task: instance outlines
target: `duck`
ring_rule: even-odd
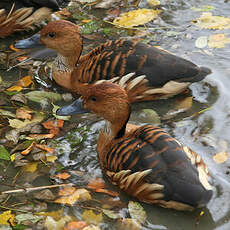
[[[48,48],[56,51],[57,55],[52,66],[52,77],[57,84],[70,91],[80,94],[86,90],[89,85],[101,80],[107,80],[118,77],[121,82],[129,83],[130,89],[139,91],[136,98],[133,98],[133,102],[140,101],[147,101],[161,99],[166,99],[182,92],[192,83],[203,80],[207,75],[211,73],[210,69],[206,67],[200,67],[189,61],[158,48],[150,46],[140,42],[139,39],[130,40],[122,39],[108,41],[91,50],[88,54],[82,55],[83,45],[79,26],[67,20],[50,21],[40,32],[36,37],[40,36],[40,43],[38,39],[27,39],[18,41],[15,45],[16,48],[33,48],[41,45],[41,43]],[[134,72],[137,74],[130,79],[122,78],[130,72]],[[146,75],[145,79],[136,79],[141,75]],[[141,89],[138,87],[139,83],[142,85]],[[38,41],[32,43],[31,40]]]
[[[98,83],[91,84],[86,91],[82,93],[81,97],[69,105],[64,106],[58,109],[56,113],[62,116],[92,112],[101,117],[105,120],[105,125],[100,132],[97,143],[97,151],[101,167],[103,171],[112,183],[127,194],[141,201],[152,205],[156,205],[181,211],[190,211],[205,206],[212,197],[213,189],[210,183],[211,178],[207,167],[201,157],[189,148],[178,141],[161,128],[149,124],[142,126],[127,123],[131,112],[131,103],[127,94],[127,91],[118,84],[106,81]]]
[[[36,26],[41,24],[43,20],[48,19],[50,16],[53,10],[58,10],[59,8],[58,2],[55,0],[41,0],[43,1],[35,0],[13,0],[15,1],[9,0],[1,0],[0,7],[0,38],[3,38],[12,34],[18,31],[31,30],[35,30]]]

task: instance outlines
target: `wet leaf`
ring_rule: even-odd
[[[21,50],[16,48],[15,48],[13,44],[12,44],[8,47],[15,52],[17,52]]]
[[[161,10],[143,9],[137,9],[139,10],[135,10],[124,13],[119,17],[114,19],[113,23],[118,26],[124,27],[131,28],[135,26],[142,25],[154,19],[157,15],[161,13]]]
[[[193,97],[191,96],[192,97],[187,97],[184,99],[178,102],[180,103],[177,103],[176,108],[176,109],[180,110],[181,108],[184,112],[185,111],[189,110],[192,106],[193,101]]]
[[[65,215],[65,216],[60,219],[61,220],[55,221],[51,216],[47,216],[47,217],[45,221],[44,226],[45,226],[47,230],[63,230],[66,223],[70,221],[71,219],[71,217]]]
[[[32,118],[31,112],[32,113],[33,113],[35,112],[31,110],[23,107],[19,108],[16,110],[16,118],[22,119],[26,119],[31,120]]]
[[[46,200],[53,200],[55,199],[55,195],[50,191],[52,190],[46,189],[43,190],[35,193],[33,193],[33,197],[37,199]]]
[[[141,230],[141,226],[138,221],[137,221],[134,219],[128,218],[124,218],[126,219],[119,219],[118,226],[118,230],[125,230],[123,229],[132,230]]]
[[[47,146],[48,145],[42,144],[35,144],[35,148],[36,147],[43,150],[48,152],[52,154],[54,153],[54,149]]]
[[[119,193],[118,193],[114,191],[108,190],[109,189],[98,188],[100,189],[95,189],[95,192],[108,194],[109,195],[115,197],[119,196]]]
[[[197,12],[202,11],[210,11],[215,9],[215,7],[210,5],[202,5],[204,6],[200,6],[203,8],[192,7],[191,9],[195,11],[199,11]]]
[[[43,113],[39,113],[39,112],[34,115],[32,120],[29,120],[27,119],[23,121],[16,119],[8,119],[9,121],[9,125],[13,128],[17,128],[19,129],[25,127],[26,125],[38,122],[41,122],[45,117]]]
[[[89,226],[85,227],[81,230],[101,230],[99,226],[91,225]]]
[[[105,184],[104,180],[103,180],[100,178],[93,178],[88,184],[88,188],[90,189],[94,189],[95,190],[101,188],[105,188]]]
[[[3,160],[11,160],[9,152],[7,151],[3,145],[0,145],[0,159]]]
[[[213,156],[213,160],[218,164],[219,164],[223,163],[227,161],[229,157],[229,154],[227,152],[223,151]]]
[[[82,215],[82,219],[88,223],[89,224],[100,224],[102,221],[102,213],[96,214],[94,211],[90,210],[85,210]]]
[[[64,230],[81,230],[88,225],[86,222],[82,221],[72,221],[68,223],[64,228]]]
[[[144,224],[146,220],[147,216],[147,215],[144,209],[140,204],[140,203],[132,201],[129,201],[128,207],[129,211],[131,217],[141,224]]]
[[[201,49],[206,47],[208,43],[208,37],[206,36],[202,36],[196,39],[198,40],[195,41],[195,45],[197,48],[201,48]]]
[[[206,12],[202,13],[201,17],[196,19],[192,21],[192,23],[199,27],[207,29],[230,29],[230,18],[228,18],[220,16],[213,16],[212,13],[208,12],[209,13]]]
[[[22,155],[27,155],[31,152],[29,151],[32,151],[33,147],[34,149],[35,143],[36,142],[32,142],[28,148],[21,152]]]
[[[117,219],[121,217],[118,212],[117,214],[115,211],[106,209],[102,209],[103,213],[107,216],[112,219]]]
[[[67,173],[66,172],[62,173],[55,175],[55,177],[59,179],[64,179],[64,180],[69,178],[70,176],[71,175]]]
[[[0,225],[9,225],[9,222],[8,221],[13,218],[13,220],[15,215],[11,213],[11,210],[8,211],[6,211],[0,214]]]
[[[22,167],[23,171],[27,172],[31,172],[32,173],[36,171],[37,169],[38,162],[31,162],[33,163],[28,163],[28,164]]]
[[[20,103],[27,104],[27,100],[23,94],[22,93],[18,93],[14,95],[13,95],[10,100],[13,101],[22,102]]]
[[[75,187],[71,187],[67,186],[69,187],[65,187],[59,190],[58,193],[60,196],[67,196],[73,194],[76,190],[76,188]]]
[[[32,91],[25,94],[25,95],[29,100],[40,103],[43,100],[48,98],[49,99],[52,101],[58,101],[62,99],[61,95],[57,93],[52,92],[38,91]]]
[[[29,76],[26,76],[22,78],[19,80],[17,85],[24,87],[28,87],[29,85],[33,83],[32,78],[32,77],[28,75]]]
[[[16,85],[14,86],[13,86],[7,89],[8,92],[12,92],[15,91],[19,92],[24,88],[21,86]]]
[[[215,35],[211,35],[209,36],[208,45],[211,48],[223,48],[226,46],[224,45],[230,43],[230,38],[227,38],[225,34],[213,34]]]
[[[52,134],[29,134],[29,136],[30,138],[38,140],[47,139],[51,138],[52,139],[55,135],[51,133]]]
[[[70,120],[71,116],[60,116],[56,114],[56,111],[61,107],[59,106],[58,106],[52,103],[53,107],[52,113],[53,111],[53,116],[56,118],[64,121],[65,120]]]
[[[59,134],[60,128],[62,128],[64,124],[64,121],[59,119],[55,120],[47,120],[47,121],[42,123],[42,126],[43,124],[44,128],[49,129],[50,133],[55,135]]]
[[[15,114],[14,114],[11,112],[6,110],[0,109],[0,114],[1,116],[5,116],[15,118]]]
[[[57,156],[46,156],[46,161],[48,162],[52,162],[52,163],[56,161],[58,158]]]
[[[154,7],[160,5],[160,1],[158,0],[147,0],[147,4],[151,7]]]

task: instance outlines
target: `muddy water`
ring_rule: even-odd
[[[204,211],[204,215],[200,219],[199,224],[195,225],[201,210],[198,210],[191,213],[178,212],[143,204],[145,210],[148,216],[147,223],[143,228],[147,230],[154,229],[185,230],[199,229],[200,230],[230,230],[230,159],[221,165],[214,162],[213,157],[216,153],[223,151],[230,152],[230,69],[229,65],[230,59],[230,45],[226,45],[226,47],[221,49],[211,49],[209,48],[199,49],[195,47],[195,41],[198,37],[218,33],[224,33],[229,34],[230,30],[221,31],[205,30],[191,25],[191,21],[195,18],[199,17],[201,13],[192,10],[191,7],[196,7],[201,8],[203,4],[216,7],[212,12],[214,15],[229,16],[230,8],[230,3],[221,0],[211,1],[212,0],[200,1],[196,0],[184,1],[177,0],[171,1],[162,0],[164,12],[162,14],[160,23],[162,28],[155,29],[155,24],[149,24],[153,36],[158,39],[151,41],[151,44],[160,46],[174,53],[190,60],[199,65],[207,66],[214,72],[201,82],[190,85],[191,92],[186,94],[185,96],[194,96],[193,106],[189,111],[182,113],[167,121],[162,121],[160,126],[166,129],[169,133],[201,155],[207,164],[213,177],[214,195]],[[86,176],[90,177],[103,177],[98,160],[96,150],[96,144],[97,136],[104,123],[93,115],[85,115],[83,116],[74,116],[71,121],[76,123],[77,128],[72,130],[63,136],[56,139],[55,144],[57,151],[61,152],[59,160],[66,169],[74,171],[84,171]],[[148,108],[154,109],[161,116],[165,115],[169,110],[174,108],[178,99],[185,97],[182,95],[169,100],[157,102],[140,103],[133,106],[133,114],[131,122],[142,125],[143,121],[139,118],[138,113],[141,109]],[[114,222],[105,217],[102,225],[102,229],[116,229]],[[81,216],[81,209],[77,207],[70,208],[66,207],[66,212],[71,213],[78,217]],[[71,180],[77,185],[85,184],[83,177],[76,176]],[[121,193],[121,201],[128,202],[129,198]],[[191,117],[194,113],[205,110],[205,111],[195,117]],[[6,72],[2,72],[2,77],[7,76]],[[103,195],[97,198],[103,200]],[[145,6],[145,1],[143,1],[142,6]],[[108,187],[112,186],[107,181]],[[75,144],[80,141],[81,145]]]

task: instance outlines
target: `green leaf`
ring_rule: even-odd
[[[131,217],[141,224],[145,223],[147,217],[146,213],[144,209],[138,202],[130,201],[129,202],[128,206],[129,212]]]
[[[5,160],[10,160],[10,155],[8,151],[6,150],[4,146],[0,145],[0,159]]]
[[[6,110],[0,109],[0,115],[4,116],[13,117],[14,119],[15,116],[16,115],[11,112]]]
[[[29,214],[20,214],[15,217],[15,218],[18,222],[18,224],[19,224],[24,221],[27,221],[28,220],[34,224],[35,223],[36,223],[43,218],[42,216],[38,216],[31,214],[27,213]]]
[[[58,101],[62,99],[61,95],[57,93],[52,92],[38,91],[32,91],[25,94],[25,95],[29,100],[40,103],[42,100],[46,99],[50,99],[52,101]]]
[[[17,224],[16,226],[12,226],[12,229],[15,230],[23,230],[29,228],[28,226],[21,224]]]

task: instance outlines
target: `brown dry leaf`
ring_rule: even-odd
[[[21,62],[29,58],[27,57],[29,56],[19,56],[21,57],[17,57],[17,61]]]
[[[56,135],[52,134],[29,134],[29,137],[33,139],[39,140],[44,139],[52,138]]]
[[[32,78],[32,77],[28,75],[29,76],[26,76],[22,78],[18,81],[17,85],[24,87],[28,87],[29,85],[33,83]]]
[[[42,123],[43,126],[47,129],[49,129],[49,132],[52,134],[57,135],[59,132],[60,128],[62,128],[64,124],[64,121],[59,119],[55,120],[49,120],[45,122]]]
[[[192,23],[199,27],[207,29],[230,29],[230,18],[228,18],[220,16],[213,16],[211,12],[203,12],[200,18],[197,18],[192,21]]]
[[[66,180],[64,179],[68,179],[70,176],[71,175],[65,172],[63,173],[62,173],[55,175],[56,178]]]
[[[98,189],[105,188],[105,184],[104,180],[103,180],[100,178],[95,178],[93,179],[89,182],[87,187],[90,189],[94,189],[94,190]]]
[[[72,221],[68,223],[64,228],[64,230],[81,230],[88,225],[86,222],[82,221]]]
[[[229,154],[227,152],[223,151],[219,153],[217,153],[217,154],[213,156],[213,160],[218,164],[219,164],[223,163],[227,161],[229,157]]]
[[[91,210],[85,210],[82,215],[82,219],[88,223],[89,224],[100,224],[102,221],[102,213],[96,214],[97,213],[93,213],[95,212]]]
[[[211,48],[223,48],[226,46],[224,45],[230,43],[230,38],[227,38],[225,34],[213,34],[215,35],[210,35],[208,41],[208,46]]]
[[[100,188],[101,189],[96,189],[95,192],[108,194],[109,195],[115,197],[119,196],[119,192],[118,194],[117,192],[106,189]]]
[[[15,91],[20,92],[22,90],[22,86],[14,85],[16,86],[13,86],[7,89],[8,92],[12,92]]]
[[[36,171],[37,169],[38,162],[31,162],[33,163],[28,163],[28,164],[22,167],[23,171],[27,172],[31,172],[32,173]]]
[[[31,113],[35,112],[29,109],[27,109],[23,107],[20,108],[19,107],[16,111],[16,118],[22,119],[26,119],[31,120],[32,118],[32,117]]]
[[[30,146],[28,148],[21,152],[22,155],[28,155],[30,152],[30,150],[31,152],[34,147],[36,143],[34,142],[32,142]]]
[[[76,188],[75,187],[71,187],[67,186],[69,187],[64,187],[64,188],[59,190],[58,195],[61,196],[67,196],[73,194],[76,190]]]
[[[46,151],[53,154],[54,153],[54,149],[47,146],[48,145],[40,144],[36,144],[34,145],[38,148]]]
[[[21,49],[19,49],[15,48],[13,44],[12,43],[9,47],[10,49],[16,52],[21,51]]]
[[[192,106],[193,101],[193,97],[191,96],[192,97],[187,97],[180,101],[179,102],[176,106],[176,109],[183,109],[185,111],[189,110]]]
[[[120,219],[118,223],[118,230],[122,230],[126,229],[133,230],[141,230],[141,226],[135,219],[127,218],[123,218],[125,219]]]
[[[113,23],[118,26],[129,28],[131,28],[135,26],[142,25],[152,20],[157,17],[157,15],[161,13],[161,10],[143,9],[137,9],[139,10],[135,10],[124,13],[121,16],[114,19]]]

